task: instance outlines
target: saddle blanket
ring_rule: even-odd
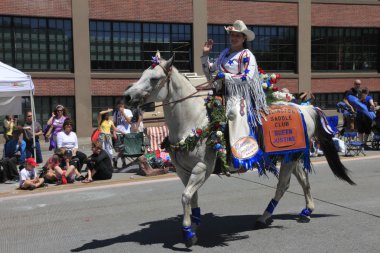
[[[275,154],[284,153],[284,151],[290,151],[303,150],[307,148],[307,142],[305,138],[305,130],[302,115],[296,107],[288,105],[271,105],[269,108],[269,113],[266,117],[266,120],[262,120],[264,151],[270,154]]]

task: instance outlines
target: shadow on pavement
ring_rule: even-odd
[[[187,249],[183,243],[181,229],[181,224],[182,216],[178,216],[163,220],[153,221],[141,224],[144,228],[129,234],[123,234],[119,236],[102,240],[94,240],[78,248],[72,249],[71,252],[78,252],[107,247],[119,243],[133,242],[142,245],[163,244],[163,248],[170,249],[176,251],[190,252],[192,249]],[[250,236],[241,234],[242,232],[258,230],[254,226],[255,221],[260,216],[256,215],[222,216],[217,216],[212,213],[208,213],[202,216],[202,222],[201,226],[198,230],[198,240],[197,245],[206,248],[220,247],[229,246],[228,242],[248,239]],[[283,215],[274,215],[272,220],[292,220],[297,221],[298,214],[285,214]],[[312,216],[312,219],[335,216],[328,214],[317,214]],[[282,226],[273,226],[271,225],[264,229],[287,229]]]

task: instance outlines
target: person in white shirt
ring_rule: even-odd
[[[117,168],[117,164],[118,158],[122,158],[122,167],[126,167],[125,156],[124,158],[123,153],[124,135],[130,133],[131,133],[132,120],[133,116],[132,111],[128,109],[126,109],[123,100],[119,100],[116,105],[116,110],[113,115],[114,124],[119,131],[120,131],[117,135],[117,139],[115,145],[114,144],[115,149],[118,153],[117,157],[113,157],[113,167]]]
[[[73,125],[73,124],[72,120],[68,119],[66,119],[63,125],[63,131],[62,131],[57,134],[57,148],[65,148],[66,150],[70,150],[72,153],[72,160],[77,162],[75,167],[80,171],[83,166],[84,162],[84,161],[87,157],[86,155],[78,150],[78,141],[76,133],[72,131]]]
[[[20,188],[25,190],[27,189],[32,190],[39,187],[44,186],[45,186],[43,178],[39,178],[36,173],[35,168],[38,165],[35,160],[31,157],[26,159],[25,162],[26,167],[20,171],[20,180],[19,184]]]

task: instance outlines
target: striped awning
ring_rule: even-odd
[[[158,150],[162,151],[161,146],[161,144],[166,137],[168,136],[169,132],[169,131],[166,125],[165,126],[155,127],[148,127],[147,130],[148,138],[149,136],[150,145],[148,148],[148,152],[153,152],[157,150]]]

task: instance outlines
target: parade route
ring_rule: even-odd
[[[74,184],[58,185],[51,184],[46,188],[40,188],[33,191],[18,190],[18,183],[10,184],[0,184],[0,202],[4,199],[8,199],[17,198],[25,195],[33,197],[37,195],[56,194],[61,192],[80,191],[84,191],[87,189],[100,188],[100,189],[119,186],[123,186],[125,184],[142,184],[153,181],[158,181],[170,179],[174,180],[178,179],[175,173],[168,173],[168,174],[150,177],[141,176],[136,174],[138,167],[137,165],[132,165],[126,172],[114,173],[112,180],[99,181],[88,184],[84,184],[80,182],[75,182]],[[355,161],[359,161],[371,159],[380,159],[380,151],[367,151],[366,156],[347,157],[341,156],[342,161],[348,162]],[[320,157],[315,157],[311,158],[313,165],[328,164],[323,155]]]

